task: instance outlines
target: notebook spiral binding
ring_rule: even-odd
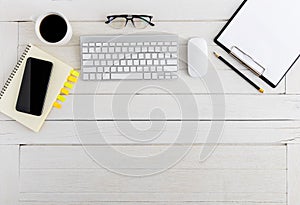
[[[26,56],[28,53],[31,47],[31,45],[27,45],[24,52],[23,53],[20,58],[10,75],[6,82],[5,83],[1,91],[0,92],[0,101],[3,96],[9,85],[13,79],[20,66],[26,57]]]

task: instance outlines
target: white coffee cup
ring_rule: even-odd
[[[69,21],[67,19],[62,13],[56,12],[48,12],[38,17],[35,24],[35,32],[38,38],[44,43],[48,45],[64,45],[68,43],[71,40],[72,36],[72,28]],[[64,21],[66,25],[66,30],[64,27],[64,32],[54,30],[59,28],[55,27],[56,28],[51,28],[52,30],[51,32],[47,32],[49,33],[56,32],[61,35],[55,39],[59,41],[49,41],[49,39],[45,39],[46,35],[42,33],[41,32],[41,24],[44,24],[45,22],[44,20],[49,16],[53,17],[54,16],[59,19],[59,17]],[[62,34],[66,33],[65,34],[65,35]]]

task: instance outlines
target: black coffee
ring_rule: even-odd
[[[53,14],[50,15],[45,17],[42,21],[40,25],[40,33],[43,38],[48,42],[52,43],[56,43],[62,40],[65,36],[67,32],[67,24],[65,20],[60,16]]]

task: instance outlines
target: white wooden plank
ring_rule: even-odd
[[[287,147],[287,170],[288,168],[287,177],[288,197],[288,205],[296,205],[300,203],[299,188],[300,190],[300,147],[299,143],[295,144],[288,144]]]
[[[151,204],[166,205],[218,205],[280,205],[287,205],[283,202],[251,201],[245,201],[250,194],[219,194],[215,193],[205,194],[198,193],[193,195],[193,198],[189,197],[194,194],[174,194],[172,197],[177,199],[177,201],[167,201],[170,197],[163,195],[159,201],[157,201],[157,194],[142,194],[137,193],[133,194],[22,194],[28,201],[22,199],[20,205],[37,205],[41,204],[50,205],[91,205],[102,204],[115,205],[121,203],[127,205],[147,205]],[[128,195],[132,197],[132,199],[141,199],[141,201],[128,201]],[[208,201],[206,197],[203,201],[203,195],[211,196],[211,201]],[[232,196],[236,196],[242,200],[230,200]],[[284,198],[286,196],[278,194],[274,196],[276,200],[280,196]],[[79,198],[82,199],[86,198],[86,201],[75,201]],[[147,202],[143,201],[144,198],[149,200]],[[60,198],[65,198],[65,200],[57,201],[62,199]],[[264,193],[263,197],[267,195],[272,196]],[[255,196],[260,196],[260,194],[255,194]],[[40,201],[36,200],[36,198],[40,198]],[[117,201],[112,201],[112,199],[119,200]],[[275,201],[273,197],[272,201]],[[91,198],[94,199],[92,202]]]
[[[18,203],[19,191],[19,146],[17,145],[7,145],[3,146],[0,146],[0,162],[1,166],[0,171],[0,204],[11,205],[17,205]]]
[[[16,23],[0,22],[0,46],[1,44],[0,51],[0,57],[1,61],[0,68],[0,89],[2,89],[4,81],[6,81],[7,78],[15,65],[17,60],[18,42],[18,24]]]
[[[229,18],[237,8],[241,4],[242,0],[214,0],[210,1],[200,0],[192,0],[187,3],[179,0],[166,0],[158,3],[144,0],[129,0],[118,2],[106,0],[99,1],[95,0],[90,0],[88,4],[85,0],[69,1],[60,1],[44,0],[42,4],[39,1],[29,0],[25,2],[21,0],[9,1],[11,0],[2,0],[0,10],[0,21],[14,21],[18,20],[21,21],[32,20],[32,18],[37,16],[46,11],[59,11],[65,14],[70,20],[89,21],[102,21],[106,19],[106,15],[113,14],[127,13],[132,14],[152,14],[157,20],[201,20],[222,19]]]
[[[265,143],[278,144],[285,143],[297,137],[300,131],[299,125],[299,121],[292,122],[288,121],[270,121],[266,122],[258,121],[235,121],[231,122],[225,122],[224,128],[219,143],[224,144],[267,144]],[[34,133],[16,122],[10,121],[2,121],[0,124],[0,144],[60,144],[77,144],[81,145],[83,142],[78,136],[75,122],[59,122],[47,121],[40,133]],[[99,142],[99,135],[101,134],[106,140],[105,144],[122,145],[139,144],[138,142],[130,140],[118,131],[119,126],[124,127],[128,126],[128,122],[118,122],[118,126],[113,122],[100,121],[95,126],[94,122],[80,122],[79,125],[87,128],[82,133],[83,140],[89,139],[88,144],[104,144]],[[151,136],[155,136],[158,130],[162,132],[159,138],[151,141],[151,144],[172,144],[178,135],[178,130],[182,124],[181,122],[166,122],[164,130],[150,129],[144,132]],[[197,135],[194,140],[194,144],[202,144],[207,142],[206,137],[210,130],[211,122],[198,122],[198,128]],[[150,122],[130,122],[130,125],[139,128],[149,128]],[[190,143],[190,139],[188,138],[175,144],[183,144]],[[193,122],[188,122],[187,125],[191,123]]]
[[[187,169],[183,170],[171,169],[159,174],[146,177],[129,177],[113,173],[109,171],[100,169],[96,170],[58,170],[21,170],[20,175],[20,191],[24,193],[42,193],[46,192],[67,193],[113,193],[117,192],[126,193],[189,193],[193,192],[200,193],[206,192],[221,193],[230,193],[234,192],[243,193],[286,193],[286,170],[199,170]],[[141,170],[131,170],[129,171],[138,173]]]
[[[77,96],[69,96],[67,100],[63,105],[62,110],[53,109],[48,119],[53,120],[57,119],[64,120],[76,120],[81,119],[96,120],[126,120],[130,119],[135,120],[179,120],[238,120],[246,119],[257,120],[294,120],[299,119],[300,113],[298,96],[293,96],[253,95],[249,96],[241,95],[225,95],[225,105],[218,101],[213,106],[210,99],[218,96],[214,95],[195,95],[192,99],[185,95],[178,95],[174,96],[164,95],[138,95],[131,98],[126,95],[107,96],[107,95],[96,96],[88,95],[79,95]],[[213,116],[213,109],[224,109],[225,113],[225,117]],[[163,117],[159,114],[152,113],[151,118],[149,115],[155,108],[159,108],[164,113]],[[126,105],[122,113],[126,114],[124,116],[115,110],[121,107],[119,105]],[[197,110],[191,112],[191,107],[185,109],[187,105],[194,105],[191,103],[195,103]]]
[[[285,93],[285,78],[276,89],[274,89],[264,83],[261,79],[256,77],[253,73],[249,71],[235,60],[227,55],[223,50],[216,46],[209,46],[209,51],[210,69],[214,69],[219,77],[215,77],[222,83],[224,93],[245,93],[258,94],[258,91],[256,90],[248,83],[239,76],[213,55],[213,50],[223,54],[238,68],[242,70],[242,72],[256,83],[264,87],[266,93]],[[186,84],[189,89],[188,93],[220,93],[220,91],[212,91],[207,89],[207,85],[203,81],[203,79],[191,78],[187,72],[187,49],[186,45],[182,45],[179,50],[180,52],[179,58],[180,62],[179,66],[180,70],[178,74],[181,80]],[[80,68],[80,59],[79,46],[53,47],[46,46],[41,46],[42,49],[46,51],[69,64],[78,69]],[[115,93],[121,81],[116,81],[100,82],[101,86],[97,86],[98,82],[88,82],[79,80],[76,93],[91,94],[111,94]],[[175,93],[187,92],[181,88],[176,81],[152,81],[150,85],[157,87],[162,87],[171,86]],[[123,87],[131,87],[132,83],[141,88],[146,86],[150,83],[147,81],[138,81],[130,82],[126,81],[121,83]],[[162,93],[162,90],[152,89],[146,89],[141,93]],[[118,91],[118,94],[130,93],[130,90],[123,89],[122,91]],[[19,56],[23,51],[26,46],[19,46]],[[91,87],[98,87],[95,91],[91,91]],[[71,93],[75,93],[73,89]]]
[[[151,33],[155,34],[166,33],[171,33],[179,35],[179,40],[181,44],[186,44],[188,39],[192,37],[199,36],[207,40],[209,45],[216,45],[213,41],[213,39],[225,24],[225,22],[210,21],[212,22],[156,22],[156,27],[148,27],[142,30],[137,30],[134,28],[129,27],[121,30],[111,28],[103,22],[71,22],[72,27],[73,31],[73,37],[67,45],[80,45],[79,37],[83,35],[115,35],[138,34],[147,34]],[[32,22],[19,22],[19,31],[20,45],[25,45],[31,43],[37,45],[45,45],[36,37],[34,28],[35,24]]]
[[[168,202],[164,201],[166,202],[155,202],[158,205],[261,205],[262,203],[263,202],[243,202],[245,201],[239,202],[208,202],[204,201],[194,202]],[[42,203],[45,205],[54,205],[52,204],[59,205],[97,205],[104,204],[101,202],[81,202],[77,203],[71,202],[54,202],[56,203],[50,202],[21,202],[21,205],[39,205]],[[127,205],[149,205],[154,203],[152,200],[148,202],[122,202],[122,204]],[[262,204],[265,205],[286,205],[286,203],[276,203],[278,202],[273,203],[269,203],[267,202]],[[105,204],[110,205],[117,205],[121,203],[119,202],[109,202],[105,201]]]
[[[205,162],[200,162],[199,156],[204,146],[193,146],[188,153],[174,168],[179,169],[253,169],[257,170],[274,169],[286,170],[286,149],[285,145],[280,146],[218,146],[210,157]],[[64,169],[97,169],[101,168],[87,153],[84,147],[80,146],[21,146],[21,156],[20,165],[21,169],[53,169],[57,168]],[[113,146],[112,148],[122,153],[132,156],[152,156],[166,150],[169,146]],[[105,155],[106,147],[98,146],[88,146],[87,151],[91,149],[98,155]],[[159,165],[151,164],[135,165],[134,168],[164,168]],[[121,164],[115,163],[116,168],[125,168]],[[113,156],[107,156],[108,159],[115,160],[119,159],[113,159]]]

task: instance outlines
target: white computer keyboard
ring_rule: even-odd
[[[178,36],[170,34],[164,34],[160,35],[144,35],[106,36],[80,36],[81,54],[81,61],[82,79],[88,81],[111,80],[133,80],[137,79],[152,80],[175,79],[177,78],[178,64]]]

